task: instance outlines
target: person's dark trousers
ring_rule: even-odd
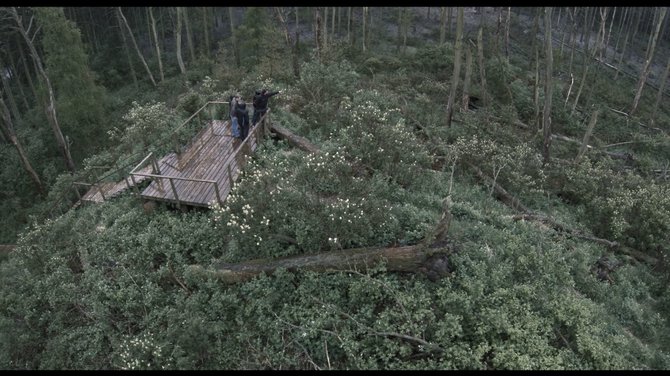
[[[257,109],[259,110],[254,109],[252,124],[257,124],[260,119],[265,113],[268,110],[266,109]]]
[[[248,121],[243,123],[242,124],[240,127],[240,137],[243,142],[247,137],[249,134],[249,123]]]

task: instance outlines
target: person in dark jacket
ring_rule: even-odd
[[[256,94],[254,95],[253,102],[254,110],[252,124],[256,125],[260,119],[267,111],[267,106],[269,98],[279,93],[279,91],[272,92],[268,92],[266,88],[261,91],[256,91]]]
[[[249,129],[249,119],[248,112],[245,101],[241,99],[237,103],[237,105],[235,109],[235,113],[237,117],[240,128],[240,140],[244,141],[248,135]]]

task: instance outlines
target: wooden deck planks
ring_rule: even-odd
[[[239,164],[240,158],[235,158],[235,152],[238,146],[231,134],[229,122],[219,120],[211,123],[200,131],[179,158],[173,152],[157,161],[162,175],[191,179],[211,180],[217,182],[221,200],[225,200],[231,189],[228,174],[229,164],[233,177],[233,182],[239,175]],[[178,197],[182,204],[207,207],[209,203],[216,200],[216,194],[213,184],[210,183],[172,179]],[[177,202],[168,178],[154,178],[152,183],[141,193],[142,198],[162,201]],[[252,152],[258,147],[257,133],[252,128],[247,142]]]

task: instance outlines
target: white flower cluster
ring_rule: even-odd
[[[165,358],[162,352],[162,346],[156,346],[152,333],[143,333],[138,337],[132,338],[121,343],[120,348],[120,353],[121,363],[120,368],[124,370],[135,370],[156,368],[157,369],[165,369],[170,366],[170,360]],[[152,361],[154,362],[152,366]]]

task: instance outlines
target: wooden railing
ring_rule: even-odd
[[[135,176],[143,176],[151,178],[158,184],[162,185],[161,181],[168,180],[170,187],[175,199],[166,201],[174,201],[179,207],[187,202],[181,200],[174,184],[174,180],[211,184],[213,185],[217,201],[220,205],[223,203],[218,182],[213,180],[208,180],[192,178],[187,178],[162,174],[159,167],[158,163],[151,152],[146,157],[131,170],[130,175],[136,193],[139,197],[140,193],[135,182]],[[233,159],[241,169],[247,158],[252,153],[250,144],[251,135],[255,134],[257,142],[264,136],[265,132],[269,132],[269,117],[270,110],[269,108],[256,125],[251,130],[247,136],[233,153]],[[153,174],[138,173],[137,171],[145,167],[149,160],[153,166]],[[233,173],[229,164],[227,167],[227,175],[229,184],[232,189],[234,182]],[[227,104],[229,102],[207,102],[210,103],[223,103]],[[188,119],[194,119],[193,115]],[[205,107],[203,106],[199,111]]]

